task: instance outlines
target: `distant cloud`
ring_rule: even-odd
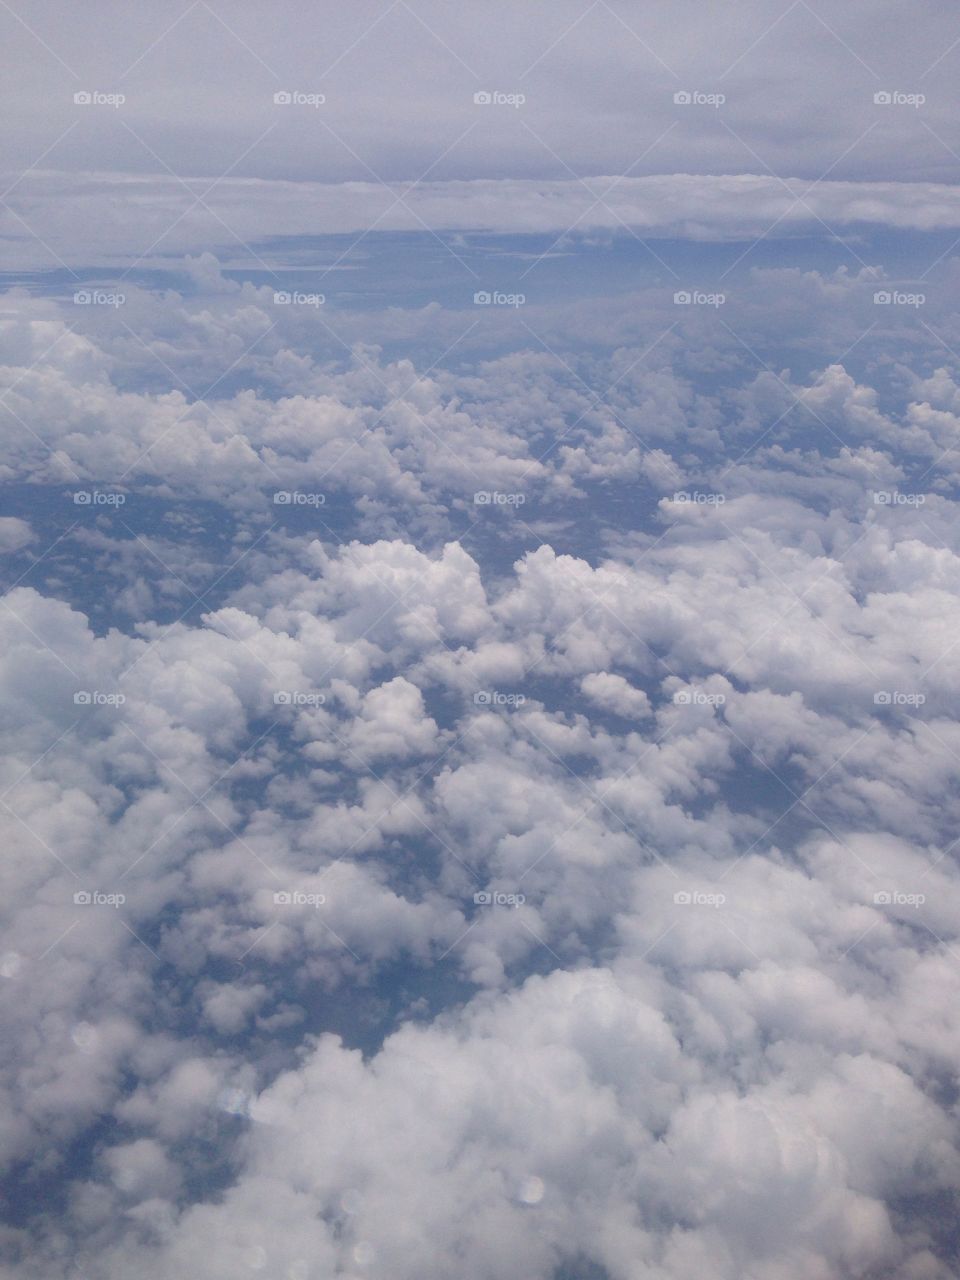
[[[375,225],[379,231],[439,231],[554,234],[559,239],[597,231],[622,232],[626,226],[643,235],[705,241],[826,231],[854,236],[861,227],[930,231],[960,228],[960,192],[946,184],[893,181],[847,182],[826,179],[815,184],[788,171],[778,178],[759,171],[749,158],[735,176],[675,173],[591,179],[589,187],[574,179],[478,178],[468,181],[424,181],[413,187],[382,185],[363,179],[342,183],[224,178],[200,205],[182,183],[166,175],[121,176],[104,173],[80,177],[67,172],[24,176],[10,202],[27,226],[7,215],[10,263],[20,268],[51,265],[51,251],[72,266],[131,266],[150,243],[168,264],[170,255],[197,253],[212,241],[243,266],[284,267],[298,237],[313,236],[319,223],[327,235],[360,233]],[[112,221],[110,210],[133,199],[143,208],[137,223]]]

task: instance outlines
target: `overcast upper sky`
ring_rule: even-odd
[[[900,5],[861,1],[828,10],[803,1],[759,0],[731,6],[560,2],[546,6],[487,3],[456,8],[423,0],[349,5],[167,4],[68,6],[41,3],[0,8],[5,49],[2,232],[11,268],[139,265],[145,257],[215,249],[223,260],[248,245],[272,267],[282,260],[284,237],[377,231],[640,231],[697,238],[830,230],[843,237],[852,223],[955,229],[960,222],[951,186],[960,148],[953,105],[960,36],[954,16],[940,4]],[[856,193],[849,182],[876,184]]]
[[[537,6],[495,2],[455,7],[426,0],[341,5],[218,3],[65,6],[43,1],[0,9],[5,62],[3,170],[8,177],[3,229],[16,248],[59,253],[75,265],[84,241],[143,195],[116,183],[124,177],[152,178],[171,193],[211,203],[232,226],[218,181],[374,184],[368,197],[345,188],[339,196],[244,188],[241,200],[264,234],[275,234],[276,205],[310,205],[296,230],[329,231],[367,227],[379,213],[383,229],[415,221],[397,197],[421,182],[414,198],[430,201],[429,183],[476,179],[567,183],[582,226],[610,220],[600,189],[580,186],[584,178],[662,175],[752,175],[771,180],[851,180],[896,183],[952,183],[960,146],[953,107],[960,34],[950,9],[932,2],[910,6],[862,0],[840,6],[758,0],[734,6],[566,0]],[[523,230],[531,203],[539,207],[534,222],[562,230],[573,221],[534,185],[498,212],[497,226]],[[486,205],[459,188],[454,199],[418,214],[433,228],[487,226]],[[642,199],[615,214],[629,224],[649,222]],[[76,236],[62,243],[55,224],[66,208]],[[708,195],[699,203],[707,224],[721,218]],[[112,100],[77,106],[76,93],[103,94]],[[382,183],[397,184],[385,209],[376,206]],[[475,93],[505,96],[478,106]],[[295,96],[288,105],[273,102],[277,92]],[[921,189],[911,203],[928,203]]]
[[[157,174],[166,164],[183,176],[217,177],[227,169],[239,176],[295,180],[396,179],[497,177],[560,178],[574,174],[774,172],[790,176],[939,181],[951,179],[957,137],[952,95],[960,56],[956,15],[946,6],[857,0],[843,5],[757,0],[733,6],[693,2],[626,4],[619,0],[559,0],[546,6],[500,2],[456,7],[430,0],[362,0],[350,5],[226,3],[97,3],[76,8],[42,1],[3,10],[5,165],[14,172],[40,159],[42,168]],[[122,110],[76,111],[72,94],[81,89],[126,94]],[[325,94],[324,109],[275,110],[272,95],[283,90]],[[676,111],[672,95],[682,90],[725,95],[723,109]],[[877,90],[925,94],[923,109],[874,110]],[[523,106],[478,112],[472,95],[483,90],[525,95]]]

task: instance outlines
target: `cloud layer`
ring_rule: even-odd
[[[691,314],[660,288],[603,308],[612,341],[603,357],[575,337],[580,317],[557,307],[492,319],[438,368],[359,345],[342,358],[265,288],[229,284],[208,259],[189,265],[203,297],[132,295],[112,317],[13,292],[5,298],[6,492],[31,501],[3,525],[9,588],[1,609],[5,866],[1,1097],[4,1160],[22,1190],[7,1201],[6,1275],[32,1276],[325,1275],[623,1277],[949,1276],[954,1239],[944,1209],[956,1189],[958,886],[955,872],[958,552],[952,515],[958,390],[938,340],[954,319],[933,288],[925,317],[872,301],[881,271],[742,275],[725,310]],[[422,317],[410,311],[363,320],[417,347]],[[793,370],[756,361],[773,316]],[[439,309],[431,324],[456,337],[474,318]],[[240,385],[205,389],[232,359]],[[916,352],[913,371],[893,359],[908,341]]]

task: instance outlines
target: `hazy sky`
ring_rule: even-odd
[[[217,3],[65,6],[38,1],[21,12],[3,11],[5,165],[14,172],[39,161],[41,168],[145,174],[169,168],[184,177],[219,177],[228,167],[235,176],[320,181],[421,178],[561,178],[573,175],[764,172],[817,180],[829,169],[836,178],[951,181],[957,137],[952,108],[958,57],[955,15],[940,3],[901,4],[859,0],[839,6],[757,0],[737,5],[556,1],[549,5],[502,3],[456,6],[425,0],[343,5]],[[72,94],[83,89],[126,94],[123,110],[77,113]],[[703,120],[714,108],[676,112],[672,97],[679,91],[726,95],[708,129]],[[877,90],[925,94],[924,110],[874,111]],[[325,94],[324,109],[274,110],[273,94],[283,90]],[[475,111],[472,95],[482,90],[525,95],[523,107]]]
[[[662,183],[654,195],[621,180],[655,175],[756,175],[774,201],[789,179],[800,179],[818,218],[853,201],[835,182],[952,183],[958,145],[952,91],[959,54],[954,18],[942,4],[852,3],[830,9],[771,0],[736,5],[582,3],[449,5],[424,2],[335,6],[194,3],[177,10],[150,1],[136,6],[32,4],[28,12],[0,11],[5,53],[3,170],[8,177],[2,228],[20,262],[36,266],[105,258],[104,238],[114,241],[114,257],[150,249],[164,232],[163,248],[206,248],[229,228],[241,237],[378,228],[551,228],[674,224],[674,200],[686,234],[724,233],[727,216],[737,225],[757,211],[752,187],[731,196],[697,184],[691,209],[688,189]],[[952,197],[920,190],[911,196],[883,189],[855,203],[868,221],[888,218],[891,200],[938,225],[957,226]],[[498,180],[504,188],[481,193],[439,184],[475,179]],[[334,192],[287,184],[362,183]],[[809,214],[807,205],[794,203],[788,221]],[[102,96],[78,106],[76,93]],[[478,105],[476,93],[502,96]]]

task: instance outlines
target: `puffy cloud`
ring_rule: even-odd
[[[436,745],[437,726],[424,712],[423,698],[419,689],[400,675],[392,680],[369,691],[363,699],[358,716],[351,727],[350,752],[356,752],[362,765],[368,760],[405,758],[412,755],[424,755]]]
[[[746,1266],[770,1280],[798,1267],[824,1275],[885,1264],[943,1275],[917,1234],[899,1237],[884,1201],[913,1189],[949,1186],[957,1165],[936,1108],[902,1070],[864,1053],[820,1057],[797,1038],[772,1041],[763,1076],[738,1090],[726,1084],[722,1059],[695,1058],[681,1049],[680,1026],[657,1009],[655,989],[638,977],[591,969],[532,979],[504,1000],[475,1002],[455,1022],[398,1030],[370,1064],[329,1037],[252,1103],[245,1174],[217,1203],[192,1208],[168,1231],[159,1250],[143,1250],[132,1236],[101,1259],[104,1275],[121,1274],[135,1257],[146,1276],[171,1276],[193,1256],[211,1278],[259,1261],[282,1274],[313,1266],[348,1276],[388,1255],[397,1275],[443,1275],[456,1257],[467,1275],[481,1276],[517,1258],[538,1275],[585,1255],[615,1276],[643,1264],[671,1277],[690,1277],[709,1252],[719,1275],[734,1276]]]
[[[862,314],[877,273],[756,272],[731,319],[751,337],[780,318],[796,371],[770,372],[694,318],[642,368],[642,334],[667,320],[663,292],[536,315],[563,358],[507,333],[510,350],[428,370],[403,352],[359,349],[337,366],[292,326],[273,336],[266,294],[204,258],[186,265],[204,299],[131,297],[170,374],[151,390],[131,337],[69,327],[53,302],[8,294],[5,403],[30,428],[6,439],[5,479],[31,485],[30,521],[6,520],[9,589],[0,612],[0,823],[3,827],[0,1106],[5,1158],[23,1181],[6,1241],[10,1277],[235,1275],[238,1269],[288,1276],[502,1274],[694,1277],[896,1275],[946,1280],[953,1244],[941,1210],[959,1175],[952,1083],[958,1047],[956,823],[958,562],[949,453],[960,393],[941,356],[896,370],[897,326],[864,338],[868,361],[820,357]],[[202,403],[175,384],[211,353],[238,356],[262,334],[265,349],[217,399]],[[623,340],[591,353],[573,332],[593,313]],[[370,318],[411,339],[409,317]]]
[[[651,713],[649,698],[643,691],[635,688],[623,677],[612,673],[602,672],[585,675],[580,682],[581,691],[595,704],[602,709],[629,719],[643,719]]]
[[[29,524],[25,521],[17,517],[1,517],[0,522],[0,551],[9,553],[18,551],[33,541],[34,535]]]

